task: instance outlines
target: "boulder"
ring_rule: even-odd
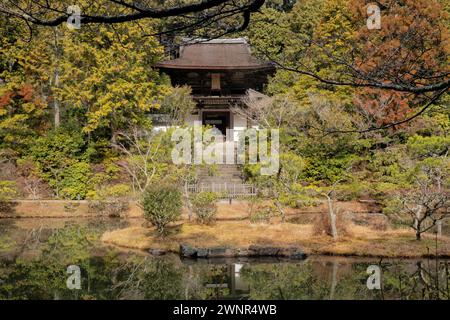
[[[304,252],[298,251],[294,253],[289,256],[290,259],[300,259],[298,260],[306,259],[307,255]]]
[[[287,257],[291,259],[302,259],[306,258],[306,254],[298,247],[296,247],[292,246],[294,247],[281,248],[280,251],[279,255],[285,257]]]
[[[198,248],[197,251],[197,257],[200,258],[207,258],[208,256],[208,249],[204,248]]]
[[[180,244],[180,255],[183,257],[191,258],[192,257],[196,257],[197,255],[197,249],[186,244]]]
[[[165,255],[167,252],[166,250],[162,249],[149,249],[149,253],[152,255],[157,256]]]
[[[207,257],[209,258],[220,257],[233,257],[237,255],[236,251],[233,249],[232,249],[225,247],[216,247],[214,248],[209,248]]]
[[[242,257],[247,257],[251,255],[249,250],[247,249],[245,249],[241,248],[237,250],[237,256]]]
[[[255,245],[251,245],[249,248],[250,254],[253,256],[278,256],[279,252],[280,252],[280,248],[269,246],[263,246]]]

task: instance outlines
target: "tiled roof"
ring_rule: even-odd
[[[161,68],[180,69],[213,69],[217,70],[238,69],[274,69],[273,65],[269,62],[264,61],[257,59],[251,55],[250,47],[245,39],[221,39],[206,41],[196,40],[198,41],[191,41],[180,47],[180,57],[175,59],[159,63],[155,66]]]

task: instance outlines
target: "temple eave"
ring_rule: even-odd
[[[272,65],[248,66],[215,66],[207,65],[209,66],[189,65],[177,65],[173,64],[159,63],[161,64],[156,64],[155,67],[163,70],[164,69],[172,69],[195,70],[250,70],[248,71],[255,70],[269,70],[274,69],[274,66]]]

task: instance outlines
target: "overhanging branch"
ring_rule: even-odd
[[[240,5],[235,1],[227,0],[205,0],[191,4],[181,5],[168,8],[155,9],[150,7],[138,6],[137,4],[122,0],[106,0],[105,4],[111,4],[118,8],[124,8],[131,12],[112,15],[98,15],[80,14],[80,22],[83,24],[113,24],[139,20],[147,18],[155,18],[157,19],[180,16],[186,14],[203,12],[211,9],[215,9],[222,5],[228,4],[240,8],[245,20],[244,27],[248,26],[250,18],[250,14],[259,10],[266,0],[252,0]],[[40,7],[40,11],[23,8],[16,4],[0,4],[0,12],[13,17],[19,18],[37,25],[48,26],[57,26],[67,21],[70,15],[54,8],[50,5],[48,1],[43,2],[35,0],[30,3]],[[57,15],[52,18],[45,18],[37,13],[43,13],[45,14],[54,13]]]

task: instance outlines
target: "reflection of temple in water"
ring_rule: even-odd
[[[249,287],[247,283],[242,279],[241,275],[241,271],[243,264],[235,263],[224,266],[220,268],[220,272],[212,277],[204,287],[213,289],[213,294],[210,298],[219,299],[247,299],[249,294]]]

